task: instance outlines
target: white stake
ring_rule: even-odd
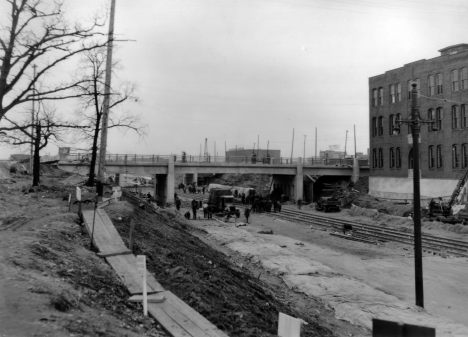
[[[135,258],[137,258],[137,268],[141,275],[142,275],[143,287],[143,307],[144,315],[148,317],[147,308],[147,298],[146,277],[146,256],[144,255],[139,255]]]

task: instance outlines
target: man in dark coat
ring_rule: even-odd
[[[249,223],[248,219],[249,219],[250,214],[250,210],[249,208],[245,208],[244,214],[246,218],[246,222]]]
[[[176,208],[179,212],[181,204],[181,200],[177,197],[175,200],[175,201]]]
[[[191,203],[193,215],[193,219],[195,220],[197,219],[197,215],[196,215],[198,207],[198,201],[194,199],[193,199]]]

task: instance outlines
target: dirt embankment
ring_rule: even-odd
[[[143,317],[141,305],[129,302],[127,290],[110,267],[93,252],[89,250],[89,236],[85,233],[76,213],[69,212],[65,199],[76,187],[63,185],[59,181],[67,175],[50,178],[43,177],[44,184],[29,193],[31,176],[12,175],[10,180],[0,182],[0,322],[1,336],[62,336],[71,334],[75,336],[166,336],[152,319]]]
[[[147,255],[148,268],[165,288],[173,292],[210,321],[231,336],[276,336],[278,312],[283,312],[310,322],[303,330],[302,336],[333,336],[332,332],[304,316],[279,300],[273,288],[231,261],[228,256],[212,248],[190,233],[192,228],[180,214],[172,210],[168,210],[158,213],[137,209],[132,214],[127,206],[121,207],[122,202],[117,205],[110,206],[107,210],[124,240],[129,236],[129,223],[132,216],[136,218],[135,253]],[[135,199],[134,206],[139,205]]]

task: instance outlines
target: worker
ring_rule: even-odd
[[[241,201],[244,206],[246,200],[246,196],[244,192],[241,194]]]
[[[278,213],[282,213],[281,212],[282,205],[280,201],[276,201],[276,204]]]
[[[248,219],[249,219],[250,214],[250,210],[249,208],[245,208],[244,214],[246,218],[246,222],[249,223]]]
[[[206,219],[208,215],[208,204],[205,202],[202,207],[203,207],[204,220],[205,219]]]
[[[301,209],[302,204],[302,200],[300,197],[297,201],[297,206],[300,211]]]
[[[212,206],[210,205],[208,205],[207,209],[207,213],[208,219],[212,219]]]
[[[193,215],[193,219],[195,220],[197,219],[197,215],[196,215],[198,207],[198,201],[194,199],[193,199],[191,203]]]
[[[176,210],[177,209],[179,211],[180,211],[181,201],[178,197],[175,199]]]
[[[202,193],[205,194],[205,186],[203,186],[202,189]]]

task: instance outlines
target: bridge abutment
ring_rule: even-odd
[[[298,159],[297,168],[297,172],[294,180],[295,186],[295,198],[296,202],[300,197],[300,199],[304,199],[303,194],[303,188],[304,184],[303,182],[304,180],[302,163],[302,159],[300,156]]]
[[[168,203],[174,203],[175,184],[174,161],[174,157],[169,155],[168,170],[167,174],[155,174],[154,192],[155,200],[159,203],[164,207]]]
[[[194,182],[197,183],[198,179],[198,173],[185,173],[184,176],[184,184],[186,185],[190,185],[194,183]]]
[[[351,179],[353,183],[355,183],[359,180],[360,174],[360,168],[358,163],[358,159],[356,158],[354,158],[353,163],[353,171]]]

